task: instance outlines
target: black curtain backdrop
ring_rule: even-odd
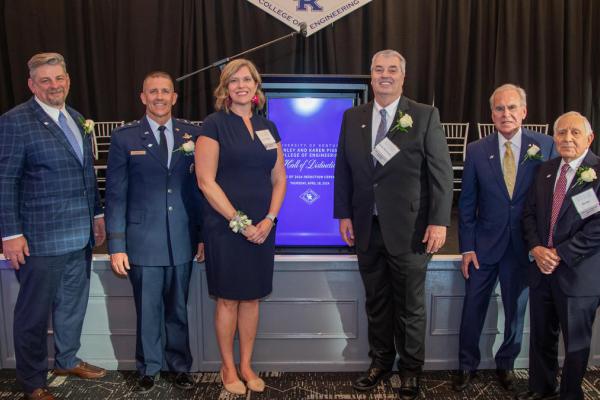
[[[523,86],[528,94],[528,123],[551,123],[564,111],[575,110],[587,116],[596,132],[600,133],[600,0],[373,0],[372,2],[308,38],[295,37],[249,55],[262,73],[332,74],[368,74],[372,54],[380,49],[394,48],[407,58],[406,95],[421,102],[434,103],[440,109],[442,122],[471,122],[471,139],[476,138],[476,122],[491,122],[488,99],[495,86],[509,82]],[[0,0],[0,114],[29,98],[26,61],[36,52],[57,51],[65,56],[71,78],[71,91],[68,102],[89,118],[96,120],[133,120],[144,114],[139,95],[142,77],[151,70],[162,69],[177,77],[223,58],[287,34],[291,29],[244,0]],[[214,69],[175,85],[180,97],[174,115],[200,121],[213,109],[212,91],[218,80],[219,71]]]

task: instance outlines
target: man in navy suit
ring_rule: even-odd
[[[524,237],[530,253],[535,260],[529,268],[531,330],[529,364],[529,391],[520,394],[516,397],[521,400],[555,399],[570,400],[583,400],[584,396],[581,386],[589,356],[593,322],[600,302],[600,208],[598,195],[600,191],[600,159],[588,149],[594,138],[589,121],[578,112],[568,112],[557,119],[554,125],[554,142],[560,157],[541,165],[524,207],[523,218]],[[559,395],[557,390],[559,331],[563,334],[565,353]]]
[[[63,57],[56,53],[41,53],[33,56],[28,63],[30,77],[27,83],[34,97],[0,116],[0,228],[4,255],[16,272],[20,287],[14,311],[14,340],[17,380],[24,390],[26,399],[54,399],[46,386],[47,366],[47,327],[49,315],[52,310],[55,351],[55,374],[70,374],[85,378],[98,378],[106,375],[104,370],[81,361],[76,355],[80,345],[80,336],[88,299],[92,247],[105,241],[104,223],[93,165],[92,147],[90,133],[83,128],[81,114],[64,104],[71,84]]]
[[[525,312],[527,301],[526,273],[529,262],[521,231],[521,215],[527,192],[542,161],[549,159],[553,152],[552,137],[522,128],[522,122],[527,113],[525,90],[509,83],[497,88],[490,98],[491,115],[495,126],[495,133],[468,145],[466,154],[459,207],[459,241],[462,258],[461,270],[465,279],[465,293],[460,330],[459,353],[459,369],[454,379],[453,388],[458,391],[464,390],[474,376],[480,362],[479,342],[492,292],[499,280],[505,318],[503,342],[495,356],[497,376],[501,385],[507,390],[512,390],[514,386],[513,366],[521,347]]]
[[[129,277],[133,288],[137,317],[136,363],[139,374],[137,390],[144,392],[151,390],[165,358],[168,370],[175,373],[175,385],[182,389],[192,389],[194,382],[189,373],[192,361],[189,345],[187,313],[188,290],[194,255],[202,262],[204,255],[203,243],[199,243],[200,198],[193,167],[194,142],[199,129],[190,123],[172,118],[171,111],[177,98],[171,77],[166,72],[152,72],[145,77],[141,99],[146,108],[146,114],[141,120],[130,123],[116,130],[112,135],[107,168],[106,202],[108,245],[113,270],[120,275]],[[162,337],[163,325],[166,337]]]

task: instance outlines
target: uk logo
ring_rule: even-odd
[[[324,9],[316,2],[319,0],[294,0],[298,2],[298,4],[296,10],[299,11],[307,11],[307,6],[309,6],[310,7],[312,11],[321,11]]]
[[[300,198],[308,204],[311,205],[319,199],[320,197],[316,192],[311,189],[308,189],[299,196]]]

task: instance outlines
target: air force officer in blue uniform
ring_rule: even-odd
[[[526,272],[529,264],[528,256],[521,229],[521,215],[527,192],[533,181],[539,165],[550,158],[553,152],[553,142],[550,136],[531,131],[521,126],[527,112],[525,90],[510,83],[497,88],[490,98],[491,112],[496,131],[490,135],[470,144],[467,148],[459,207],[459,242],[462,255],[462,272],[465,278],[465,294],[460,331],[459,352],[459,370],[454,382],[454,389],[459,391],[468,386],[480,362],[479,342],[492,292],[499,280],[505,319],[503,342],[495,356],[498,380],[506,390],[512,390],[514,385],[512,369],[521,347],[525,311],[527,302]]]
[[[120,275],[128,275],[133,288],[137,317],[136,363],[139,374],[137,391],[147,391],[153,388],[156,375],[162,370],[163,358],[169,371],[176,373],[175,385],[183,390],[193,388],[193,381],[189,373],[192,361],[189,345],[187,313],[187,298],[193,258],[203,259],[203,245],[198,241],[200,207],[199,194],[195,179],[193,161],[194,141],[197,135],[197,126],[172,118],[171,111],[177,98],[171,77],[165,72],[152,72],[144,80],[141,98],[146,107],[146,115],[141,119],[117,129],[112,135],[107,169],[106,206],[108,245],[113,270]],[[163,321],[166,338],[162,337]]]

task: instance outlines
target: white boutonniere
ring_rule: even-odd
[[[533,144],[527,149],[527,151],[525,156],[523,159],[521,164],[522,164],[528,160],[538,160],[542,161],[543,159],[541,152],[540,154],[540,149],[537,145]]]
[[[592,168],[588,166],[582,166],[577,169],[576,174],[576,182],[574,186],[581,185],[585,183],[589,183],[597,179],[597,175],[595,170]]]
[[[185,155],[189,156],[194,155],[195,145],[195,143],[191,140],[192,136],[187,133],[186,133],[181,137],[186,141],[178,148],[173,151],[174,152],[181,151]]]
[[[400,131],[401,132],[407,132],[409,128],[413,127],[413,121],[412,117],[408,114],[401,112],[403,111],[398,111],[398,120],[391,131],[392,132],[396,130]]]
[[[94,121],[90,119],[86,119],[80,116],[79,119],[79,123],[81,126],[85,135],[91,135],[94,131],[94,125],[95,125]]]

